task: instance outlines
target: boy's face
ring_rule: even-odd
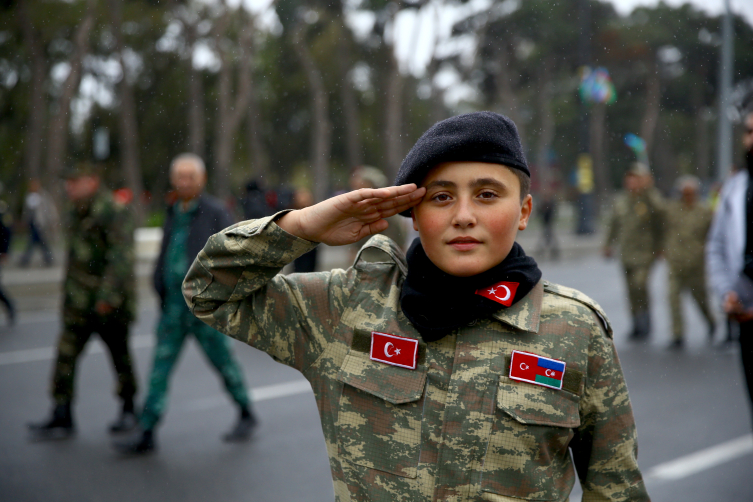
[[[412,211],[414,229],[418,231],[426,254],[435,265],[448,274],[463,277],[479,274],[499,264],[510,252],[518,231],[526,229],[532,206],[532,198],[528,194],[521,205],[519,179],[509,168],[498,164],[474,162],[450,162],[437,165],[431,170],[421,184],[427,191],[422,201]]]

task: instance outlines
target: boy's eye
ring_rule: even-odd
[[[496,193],[495,193],[491,191],[484,191],[479,194],[479,198],[486,199],[492,199],[497,197]]]

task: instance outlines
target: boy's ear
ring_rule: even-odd
[[[525,198],[521,206],[521,210],[518,230],[525,230],[527,226],[532,210],[532,197],[529,193]]]
[[[411,216],[413,224],[413,228],[415,231],[419,231],[415,213],[415,208],[411,208]]]

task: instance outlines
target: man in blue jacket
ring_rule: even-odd
[[[220,374],[228,392],[239,408],[239,420],[232,430],[223,437],[225,441],[241,441],[249,437],[256,423],[241,369],[232,354],[229,339],[197,319],[190,313],[182,296],[181,286],[187,270],[210,236],[234,223],[227,211],[219,200],[203,192],[206,182],[205,166],[201,158],[192,154],[183,154],[173,159],[169,177],[178,198],[169,209],[165,224],[161,249],[154,275],[154,286],[161,300],[162,313],[157,330],[157,340],[148,394],[139,420],[141,431],[128,441],[114,444],[121,453],[145,453],[155,449],[155,428],[166,408],[168,380],[188,334],[193,334],[209,360]]]

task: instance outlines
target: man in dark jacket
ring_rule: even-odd
[[[178,199],[169,209],[165,224],[161,249],[154,275],[154,286],[161,299],[162,314],[157,330],[157,340],[148,394],[140,418],[141,431],[129,441],[114,444],[122,453],[144,453],[154,450],[156,444],[154,430],[166,407],[168,380],[188,333],[193,334],[209,360],[221,375],[227,390],[239,408],[240,416],[236,425],[223,438],[227,441],[247,440],[256,424],[241,369],[233,356],[228,338],[196,319],[189,311],[182,296],[181,286],[188,268],[210,236],[233,223],[230,216],[219,200],[202,192],[206,183],[205,164],[197,155],[183,154],[174,159],[171,166],[170,179]]]

